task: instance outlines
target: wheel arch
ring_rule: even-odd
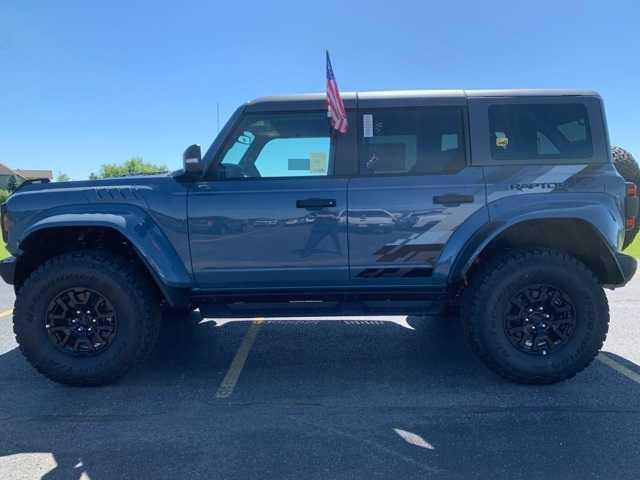
[[[479,232],[465,245],[452,269],[450,276],[450,283],[456,283],[467,280],[479,263],[498,252],[507,249],[540,247],[561,251],[575,256],[595,273],[601,283],[606,286],[617,286],[625,283],[624,275],[613,250],[602,231],[594,224],[580,217],[528,217],[509,223],[489,224]]]
[[[146,214],[142,216],[129,212],[92,214],[82,213],[74,214],[66,213],[47,217],[35,223],[24,231],[18,243],[21,253],[18,257],[16,268],[15,285],[18,289],[26,277],[40,264],[55,255],[82,248],[105,248],[125,256],[140,265],[169,304],[174,307],[184,306],[188,301],[187,289],[191,281],[190,276],[170,242],[155,223]]]

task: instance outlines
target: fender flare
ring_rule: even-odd
[[[621,233],[622,219],[613,199],[606,195],[598,195],[597,199],[579,200],[565,196],[558,198],[554,195],[543,196],[525,195],[517,197],[521,200],[515,208],[511,205],[505,208],[504,200],[495,202],[489,206],[490,220],[464,242],[448,272],[448,283],[452,284],[466,279],[466,275],[475,261],[489,244],[510,228],[528,221],[561,220],[578,220],[590,227],[604,246],[604,250],[600,255],[607,271],[606,285],[619,285],[626,282],[623,268],[621,266],[616,252]]]
[[[147,212],[138,207],[130,205],[102,205],[102,212],[95,212],[95,203],[90,212],[84,208],[65,208],[60,210],[43,212],[38,219],[25,228],[17,241],[19,250],[32,235],[49,229],[71,227],[99,227],[114,229],[130,242],[136,253],[151,275],[169,303],[174,307],[185,303],[186,295],[182,292],[192,286],[192,279],[173,246],[164,233]]]

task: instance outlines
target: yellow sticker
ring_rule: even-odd
[[[322,152],[312,152],[309,154],[310,168],[310,172],[327,172],[327,158],[326,153]]]
[[[507,148],[509,141],[508,137],[496,137],[496,146],[505,149]]]

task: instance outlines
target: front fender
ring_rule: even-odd
[[[470,237],[456,238],[457,231],[448,243],[455,252],[446,252],[449,257],[455,257],[455,261],[447,265],[443,265],[443,271],[438,273],[447,276],[449,283],[455,283],[463,279],[474,261],[491,242],[508,229],[520,223],[528,221],[554,219],[579,220],[588,223],[599,236],[606,248],[600,255],[613,266],[620,278],[624,279],[624,275],[616,254],[621,237],[624,233],[624,223],[614,198],[606,194],[583,194],[549,193],[545,194],[520,195],[516,197],[509,197],[492,202],[488,207],[489,221],[477,230]]]
[[[19,256],[22,252],[21,247],[28,238],[35,233],[45,229],[65,227],[99,227],[112,228],[122,234],[132,245],[152,274],[161,285],[176,288],[188,288],[191,284],[191,277],[174,248],[160,228],[146,211],[134,205],[112,204],[104,204],[98,205],[92,204],[87,206],[60,207],[42,212],[27,225],[25,225],[18,236],[12,239],[15,244],[14,249]]]

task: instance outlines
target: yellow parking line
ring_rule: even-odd
[[[254,343],[260,328],[263,323],[264,318],[256,318],[247,331],[226,375],[220,385],[216,393],[216,398],[228,398],[233,392],[245,363],[251,349]]]
[[[601,352],[598,355],[597,359],[604,364],[615,370],[619,373],[623,375],[633,381],[640,384],[640,374],[637,373],[616,361],[609,356]]]
[[[0,311],[0,318],[2,318],[13,314],[13,309],[7,309],[9,310]]]

